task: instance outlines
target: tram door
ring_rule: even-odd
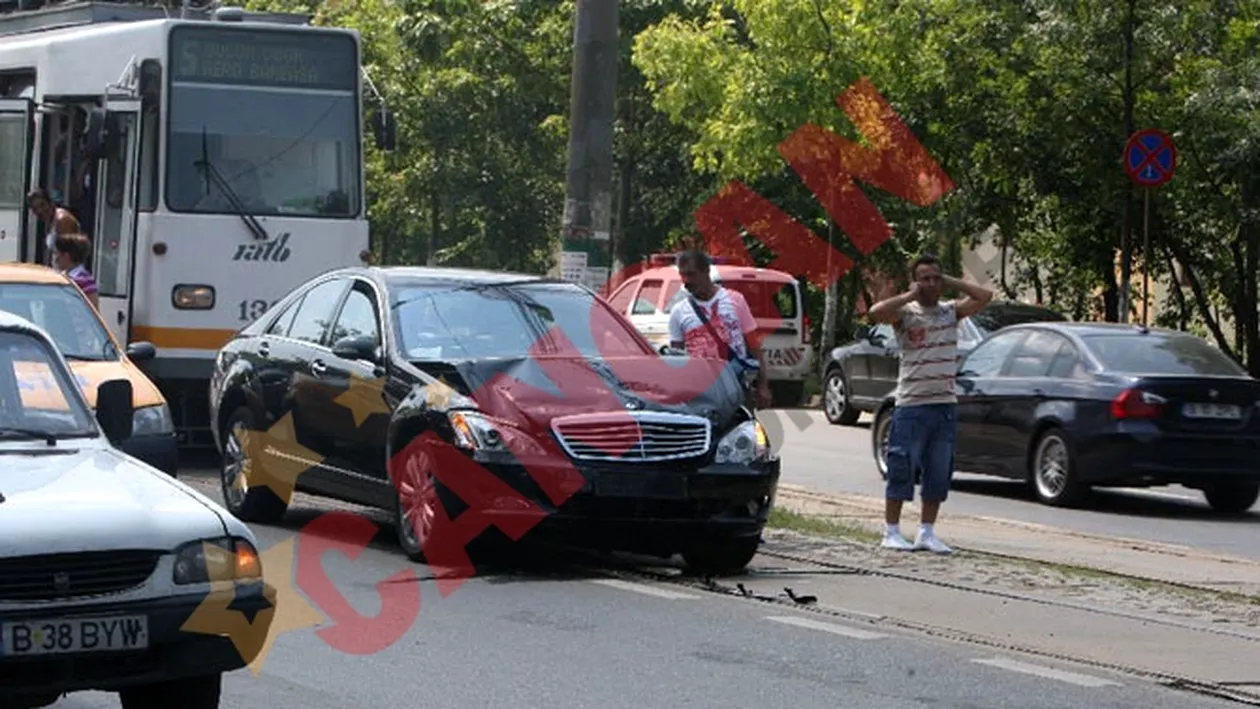
[[[33,148],[33,119],[34,105],[30,100],[22,98],[0,98],[0,262],[14,262],[22,260],[22,244],[29,215],[26,205]]]
[[[137,99],[111,99],[106,102],[104,154],[100,160],[96,182],[96,201],[92,272],[99,286],[100,313],[116,337],[125,345],[129,342],[132,263],[136,233],[137,176],[141,101]]]

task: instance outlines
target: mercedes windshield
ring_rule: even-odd
[[[576,353],[588,358],[652,355],[652,351],[632,327],[592,293],[574,284],[543,281],[492,283],[453,287],[445,284],[403,284],[395,288],[393,305],[400,348],[412,361],[525,357],[533,351],[549,354]],[[553,336],[560,333],[567,342]]]

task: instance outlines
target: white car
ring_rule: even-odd
[[[247,613],[254,623],[248,634],[265,637],[274,612],[275,590],[265,582],[253,532],[217,504],[172,477],[119,451],[114,444],[130,436],[133,421],[131,383],[120,379],[101,383],[94,417],[67,364],[46,333],[28,321],[0,311],[0,707],[11,709],[48,706],[64,694],[85,690],[117,691],[124,709],[216,709],[219,705],[221,673],[245,667],[255,657],[236,648],[260,646],[231,636],[229,613]]]
[[[805,380],[810,375],[813,357],[810,318],[805,314],[804,289],[799,280],[784,271],[733,265],[716,258],[710,268],[711,278],[715,284],[740,292],[748,303],[763,337],[761,344],[767,367],[767,377],[776,406],[797,406],[804,403]],[[655,254],[648,259],[651,267],[630,277],[607,298],[614,310],[627,317],[637,330],[658,349],[668,348],[670,311],[687,297],[676,263],[677,254]]]

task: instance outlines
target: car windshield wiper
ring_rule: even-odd
[[[498,282],[486,282],[470,283],[443,289],[426,289],[421,293],[394,301],[390,308],[395,310],[403,306],[422,299],[448,293],[463,291],[476,291],[535,284],[566,284],[572,282],[561,279],[532,277]]]
[[[22,438],[43,440],[50,446],[55,445],[58,439],[58,435],[41,430],[17,427],[4,427],[0,426],[0,438]]]
[[[101,361],[105,361],[107,357],[101,356],[93,356],[70,353],[63,353],[63,356],[70,361],[88,361],[92,362]]]
[[[455,289],[456,290],[481,290],[538,284],[539,285],[563,283],[570,283],[572,282],[559,279],[536,277],[531,277],[512,280],[492,282],[478,282],[466,284]]]
[[[209,161],[206,130],[203,124],[202,141],[202,156],[200,160],[194,161],[194,166],[204,175],[208,182],[213,181],[216,186],[227,199],[230,205],[254,236],[261,240],[268,240],[269,236],[266,230],[246,208],[221,172]]]

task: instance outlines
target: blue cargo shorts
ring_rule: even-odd
[[[910,501],[914,500],[915,470],[920,470],[920,496],[923,501],[942,502],[946,499],[952,482],[957,421],[955,404],[926,404],[894,407],[890,425],[887,458],[888,477],[886,487],[886,497],[893,500]]]

